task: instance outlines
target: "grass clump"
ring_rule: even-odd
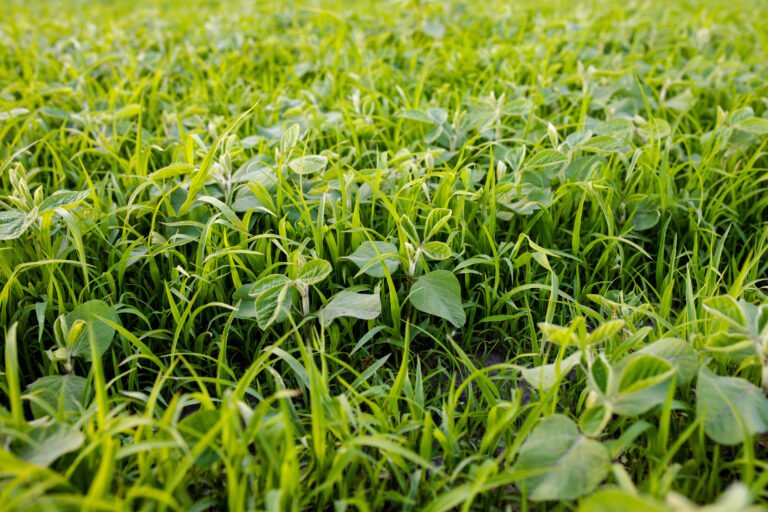
[[[0,23],[0,320],[4,333],[0,404],[0,510],[695,510],[694,502],[733,512],[766,505],[768,430],[768,157],[768,61],[764,2],[685,1],[681,3],[602,0],[591,2],[221,2],[65,2],[10,2]]]

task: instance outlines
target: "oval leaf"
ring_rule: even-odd
[[[289,168],[299,175],[305,175],[324,171],[328,163],[328,159],[324,156],[318,155],[307,155],[291,160],[288,164]]]
[[[738,302],[732,297],[728,295],[721,295],[723,296],[712,297],[704,301],[704,308],[714,316],[727,322],[737,328],[745,328],[747,323],[746,318]]]
[[[429,259],[436,260],[444,260],[450,258],[452,254],[450,247],[445,243],[437,241],[430,242],[427,242],[422,245],[422,251]]]
[[[77,414],[83,410],[86,404],[86,378],[72,375],[50,375],[38,379],[28,386],[28,391],[34,398],[30,402],[33,415],[37,418],[49,415],[52,411],[66,416]]]
[[[344,290],[338,293],[331,300],[321,311],[321,318],[324,326],[330,325],[334,319],[341,317],[351,317],[366,320],[371,320],[379,316],[381,312],[381,301],[378,293],[370,294],[363,294]]]
[[[706,367],[702,367],[699,372],[697,386],[697,416],[704,419],[704,432],[716,442],[727,445],[742,444],[748,436],[768,432],[768,400],[761,390],[742,378],[717,376]]]
[[[365,241],[352,254],[344,259],[351,261],[357,265],[361,272],[373,277],[380,278],[397,270],[400,264],[400,260],[397,247],[391,243],[379,241]]]
[[[46,198],[41,202],[38,208],[40,213],[53,210],[60,207],[64,208],[73,206],[85,199],[90,193],[89,191],[82,191],[78,192],[70,191],[57,191],[57,192]]]
[[[16,210],[0,212],[0,240],[12,240],[20,237],[37,217],[37,212],[35,211],[28,213]]]
[[[562,415],[553,415],[542,420],[521,446],[518,459],[512,470],[540,470],[542,474],[526,479],[526,484],[531,500],[571,500],[592,492],[607,476],[610,465],[609,451],[601,444],[582,435],[573,421]]]
[[[460,327],[464,325],[466,319],[461,300],[461,289],[458,280],[453,273],[443,270],[436,270],[418,278],[411,289],[410,300],[411,304],[418,310],[447,320],[455,326]]]
[[[328,261],[320,259],[314,259],[306,262],[302,267],[297,278],[297,281],[308,286],[318,284],[328,277],[332,271],[331,265]]]
[[[115,329],[100,319],[103,318],[115,324],[122,325],[118,315],[111,306],[100,300],[92,300],[82,304],[64,317],[67,325],[70,329],[78,320],[82,320],[86,324],[79,336],[74,341],[71,348],[71,355],[89,361],[93,359],[89,340],[89,336],[93,335],[98,357],[102,356],[111,344],[115,333]]]

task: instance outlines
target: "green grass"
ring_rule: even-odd
[[[704,0],[673,2],[631,0],[288,2],[10,0],[0,18],[0,321],[4,335],[0,385],[0,510],[665,510],[684,511],[719,500],[714,510],[733,511],[768,504],[768,33],[768,2]]]

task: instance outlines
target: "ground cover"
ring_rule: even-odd
[[[0,364],[0,510],[697,510],[742,511],[768,503],[768,156],[768,39],[766,2],[683,1],[361,2],[6,1],[0,21],[0,323],[4,334]]]

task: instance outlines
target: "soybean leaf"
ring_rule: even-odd
[[[295,146],[299,138],[300,128],[299,124],[292,124],[283,134],[280,141],[280,154],[283,155],[288,154],[286,153]]]
[[[755,118],[746,119],[734,125],[734,128],[751,134],[758,135],[764,135],[768,134],[768,119],[759,118],[755,117]]]
[[[619,393],[633,393],[647,388],[664,381],[674,373],[674,369],[670,363],[661,358],[648,354],[643,354],[634,358],[622,371],[618,389]]]
[[[366,320],[371,320],[379,316],[381,312],[381,302],[379,293],[369,294],[365,294],[344,290],[335,295],[321,311],[320,315],[324,326],[330,325],[335,318],[346,317],[351,317]]]
[[[46,198],[41,202],[38,208],[39,212],[41,213],[54,210],[60,207],[67,207],[75,205],[85,199],[90,193],[89,191],[82,191],[78,192],[72,191],[58,191]]]
[[[562,346],[574,345],[579,343],[579,337],[574,330],[573,325],[567,326],[563,326],[542,322],[538,324],[538,326],[547,342],[553,343]]]
[[[418,278],[411,289],[410,298],[411,304],[418,310],[447,320],[455,326],[460,327],[464,325],[466,319],[461,300],[461,289],[458,280],[453,273],[445,270],[436,270]]]
[[[547,391],[558,382],[558,371],[556,363],[554,363],[531,368],[525,368],[521,370],[521,376],[533,387],[540,390]],[[579,362],[582,353],[578,351],[562,360],[559,365],[559,376],[563,377],[569,373]]]
[[[608,135],[604,135],[589,139],[578,146],[579,149],[587,151],[591,151],[601,153],[624,153],[630,151],[631,147],[624,140]]]
[[[593,331],[588,335],[587,344],[590,345],[599,343],[608,339],[619,332],[623,327],[625,323],[623,320],[611,320],[601,324]]]
[[[617,370],[622,370],[633,358],[643,354],[652,355],[660,358],[666,361],[676,368],[677,372],[677,383],[683,385],[688,384],[696,375],[699,363],[696,351],[691,347],[689,343],[677,338],[662,338],[636,352],[624,360],[627,363],[617,365]]]
[[[452,252],[449,246],[443,242],[431,241],[423,244],[421,248],[425,256],[433,260],[444,260],[451,257]]]
[[[386,273],[390,274],[397,270],[400,264],[400,260],[397,247],[391,243],[379,241],[365,241],[349,257],[343,258],[355,263],[362,272],[372,277],[380,278],[385,277]]]
[[[307,155],[291,160],[288,164],[289,168],[300,175],[307,175],[324,171],[327,165],[328,161],[325,156],[317,155]]]
[[[614,370],[607,360],[604,355],[601,354],[591,365],[588,377],[590,384],[603,396],[610,395],[613,391],[616,379]]]
[[[314,259],[306,262],[301,268],[297,277],[297,281],[308,286],[318,284],[328,277],[332,271],[331,265],[328,261],[320,259]]]
[[[753,340],[747,336],[743,334],[723,332],[717,332],[709,337],[705,345],[706,349],[713,352],[722,352],[727,353],[735,360],[739,362],[743,361],[747,357],[757,355],[757,348]]]
[[[670,378],[675,372],[674,367],[668,362],[661,358],[648,354],[641,354],[634,358],[622,371],[619,380],[617,393],[610,400],[613,411],[617,414],[628,416],[635,416],[641,414],[654,407],[663,403],[667,395]]]
[[[84,437],[80,431],[73,427],[61,425],[46,427],[37,427],[31,430],[26,438],[26,444],[17,451],[18,456],[23,460],[42,467],[48,467],[57,459],[63,455],[77,450],[83,445]]]
[[[723,295],[709,298],[704,301],[704,308],[714,316],[726,322],[735,327],[743,329],[747,327],[747,320],[742,309],[736,299],[728,295]]]
[[[594,406],[587,408],[579,419],[579,428],[586,434],[594,437],[600,435],[607,425],[612,417],[612,408],[606,404],[599,404]]]
[[[254,283],[249,284],[243,285],[236,289],[233,295],[233,302],[237,309],[235,313],[235,317],[240,318],[256,318],[255,301],[255,297],[250,294],[254,287]]]
[[[400,225],[404,233],[411,243],[415,245],[419,245],[420,241],[417,230],[414,225],[410,219],[407,215],[403,215],[400,219]]]
[[[37,210],[27,213],[17,210],[8,211],[0,212],[0,240],[12,240],[20,237],[37,217]]]
[[[91,300],[80,305],[64,317],[67,325],[71,328],[77,320],[82,320],[86,324],[77,338],[73,343],[71,349],[71,355],[89,361],[93,359],[90,345],[89,336],[93,335],[98,358],[102,356],[107,350],[113,341],[115,329],[100,319],[102,318],[122,326],[119,316],[111,306],[100,300]]]
[[[768,432],[768,399],[760,389],[742,378],[717,376],[703,365],[698,372],[696,413],[698,417],[703,418],[705,433],[713,440],[721,444],[732,445],[743,443],[748,436]]]
[[[613,487],[609,487],[600,490],[579,502],[579,512],[668,512],[669,510],[663,503],[659,502],[652,498],[637,494],[631,494],[619,488]]]
[[[32,413],[37,418],[51,414],[51,411],[65,415],[75,415],[84,409],[87,401],[85,394],[86,380],[82,377],[71,375],[51,375],[39,378],[28,386],[29,394],[35,397],[30,402]]]
[[[562,415],[554,415],[543,419],[521,446],[518,459],[512,470],[539,470],[544,472],[525,480],[531,501],[553,500],[571,500],[592,492],[607,476],[610,466],[610,458],[608,450],[601,444],[582,435],[573,421]]]
[[[266,329],[274,323],[284,321],[290,313],[295,293],[290,281],[286,276],[275,274],[264,277],[256,282],[250,293],[255,299],[254,306],[257,323],[262,330]]]
[[[551,149],[546,149],[533,154],[525,163],[525,169],[535,169],[543,173],[549,178],[555,175],[567,161],[567,156],[559,151]]]
[[[426,235],[425,240],[428,240],[440,231],[440,230],[450,219],[452,215],[452,210],[445,208],[435,208],[430,211],[427,217],[425,228]]]

